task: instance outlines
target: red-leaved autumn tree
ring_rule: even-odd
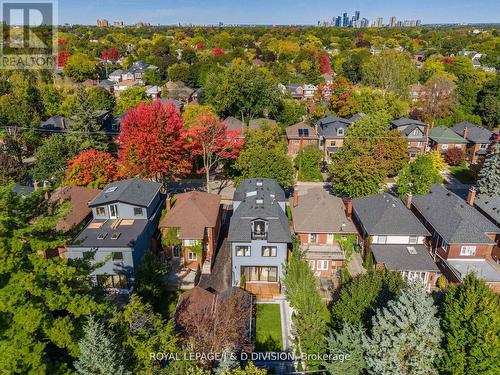
[[[332,69],[330,59],[328,56],[329,55],[322,54],[324,55],[320,55],[318,59],[319,65],[320,70],[321,74],[330,74],[332,73]]]
[[[168,179],[176,179],[182,175],[190,172],[192,164],[188,149],[187,134],[184,128],[182,118],[177,108],[170,102],[163,104],[158,100],[151,103],[141,103],[136,108],[128,110],[126,115],[122,122],[120,136],[119,164],[121,169],[120,173],[126,177],[135,177],[150,178],[162,183],[166,190]]]
[[[102,60],[116,61],[119,57],[119,51],[115,48],[111,48],[109,49],[103,49],[101,53],[101,56]]]
[[[200,116],[189,130],[189,138],[191,139],[192,155],[201,155],[203,162],[203,167],[199,172],[205,172],[206,178],[207,192],[210,192],[210,172],[217,167],[222,160],[227,159],[237,159],[240,149],[243,143],[243,139],[239,138],[240,133],[236,131],[227,130],[227,125],[212,114],[209,114]]]
[[[69,52],[67,51],[60,51],[58,52],[57,61],[57,66],[60,67],[64,67],[67,63],[69,56]]]
[[[224,55],[224,50],[218,47],[214,48],[213,51],[214,55],[219,56]]]
[[[101,188],[116,179],[117,175],[117,166],[115,158],[109,153],[93,149],[87,149],[76,156],[69,161],[65,179],[65,184],[72,186],[83,186],[97,188]]]

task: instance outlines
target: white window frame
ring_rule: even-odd
[[[194,246],[198,245],[199,241],[200,240],[194,239],[184,239],[183,241],[183,245],[186,246]]]
[[[329,261],[327,260],[317,260],[317,268],[315,268],[319,271],[327,271],[329,268]]]
[[[442,150],[448,150],[449,146],[448,144],[442,144],[441,147]]]
[[[264,257],[276,257],[277,255],[277,246],[272,246],[266,245],[261,247],[261,256]],[[266,248],[269,252],[269,255],[264,255],[265,253],[264,249],[265,250]]]
[[[337,131],[337,136],[344,136],[344,129],[342,128],[338,128]]]
[[[236,245],[235,250],[235,255],[238,257],[250,257],[251,255],[251,246],[241,245]]]
[[[193,261],[194,261],[198,258],[197,257],[196,253],[189,251],[188,254],[188,260]]]
[[[116,204],[112,204],[108,206],[109,210],[109,217],[112,219],[117,219],[119,216],[118,209],[118,205]],[[114,214],[111,213],[115,212],[114,213]]]
[[[100,206],[96,207],[96,215],[99,216],[105,216],[106,214],[106,210],[105,206]],[[101,210],[103,211],[102,214],[98,212]]]
[[[308,237],[309,243],[314,244],[320,243],[319,242],[319,234],[317,233],[309,233],[309,239]],[[314,242],[313,243],[312,236],[316,237],[315,238]]]
[[[315,271],[315,260],[308,260],[309,265],[311,269],[311,270]]]
[[[327,244],[333,244],[334,240],[334,234],[332,233],[328,233],[327,236]]]
[[[476,252],[476,246],[474,245],[463,245],[461,246],[460,255],[463,256],[475,256]]]

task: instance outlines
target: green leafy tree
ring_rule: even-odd
[[[347,129],[346,138],[351,139],[359,138],[363,139],[367,139],[374,143],[378,140],[376,139],[380,137],[386,136],[388,125],[389,127],[390,118],[387,114],[382,112],[377,114],[366,115],[359,118]]]
[[[366,352],[366,359],[369,374],[431,374],[436,373],[434,366],[441,353],[440,346],[442,335],[437,315],[437,309],[432,298],[423,287],[422,283],[413,283],[401,291],[398,299],[389,302],[387,307],[379,310],[373,318],[373,327],[370,334],[364,341],[364,348]]]
[[[33,176],[36,180],[43,181],[47,180],[51,181],[56,185],[63,180],[65,173],[68,161],[78,153],[80,145],[73,138],[56,134],[45,139],[40,147],[36,150],[35,157],[35,164],[32,171]]]
[[[370,50],[363,48],[352,50],[342,64],[342,70],[344,74],[348,79],[354,83],[359,83],[362,78],[362,67],[366,62],[370,60],[371,57]]]
[[[409,89],[410,85],[417,82],[418,78],[418,74],[416,66],[407,53],[399,52],[389,49],[385,49],[379,54],[374,56],[363,65],[362,70],[363,82],[378,88],[388,91],[392,91],[401,97],[407,97],[409,93]]]
[[[150,69],[145,72],[143,76],[143,80],[146,85],[153,85],[160,86],[162,83],[162,77],[158,69]]]
[[[60,107],[63,100],[63,95],[61,91],[52,84],[41,84],[39,88],[40,94],[44,109],[44,113],[45,117],[49,117],[60,113]]]
[[[58,258],[46,259],[39,254],[63,245],[67,238],[54,230],[55,224],[69,212],[69,203],[65,203],[49,212],[41,189],[24,199],[12,192],[12,185],[0,186],[0,314],[2,323],[0,327],[0,368],[7,373],[62,373],[68,370],[73,358],[77,357],[79,353],[78,339],[82,336],[82,329],[88,315],[93,314],[98,317],[109,313],[109,308],[98,291],[94,289],[90,277],[91,269],[86,260],[71,260]]]
[[[103,375],[114,374],[119,375],[128,374],[123,364],[123,358],[117,345],[108,331],[104,324],[95,319],[93,316],[90,315],[83,329],[84,336],[79,342],[80,353],[78,359],[74,364],[78,374],[83,375]]]
[[[161,369],[161,362],[150,359],[150,353],[167,352],[175,353],[178,350],[177,345],[177,341],[172,320],[167,322],[162,318],[160,314],[154,312],[152,306],[143,302],[139,296],[132,294],[129,302],[124,308],[122,312],[116,312],[113,321],[113,325],[119,333],[118,336],[121,340],[122,346],[126,351],[128,360],[133,368],[135,374],[145,374],[158,373]]]
[[[375,159],[371,154],[372,144],[367,140],[350,140],[344,144],[344,146],[332,156],[331,164],[329,166],[329,173],[333,186],[334,191],[338,194],[345,195],[355,198],[377,194],[382,187],[387,172],[380,161]]]
[[[325,318],[327,311],[326,306],[321,300],[318,289],[318,282],[311,269],[308,263],[299,249],[295,249],[284,267],[284,272],[283,283],[285,287],[287,299],[296,312],[292,318],[302,353],[312,354],[317,353],[322,353],[325,348],[324,336],[327,330]],[[309,369],[316,369],[320,365],[319,361],[312,360],[308,362]]]
[[[83,87],[79,87],[76,92],[76,100],[73,109],[73,114],[69,126],[71,133],[70,137],[74,139],[79,145],[80,151],[91,148],[102,151],[106,151],[108,147],[107,139],[105,134],[102,130],[103,120],[99,115],[94,108],[97,102],[91,100],[96,98],[94,93],[87,92]]]
[[[301,181],[323,181],[323,178],[321,172],[322,159],[323,155],[322,151],[316,146],[312,145],[305,147],[300,151],[295,160],[295,164],[298,171],[298,179]]]
[[[289,126],[297,123],[304,120],[307,114],[306,103],[288,99],[289,100],[282,100],[277,116],[277,121],[283,126]]]
[[[490,127],[494,127],[500,124],[500,75],[496,73],[495,79],[485,85],[481,90],[478,95],[478,103],[476,111],[481,117],[484,124]]]
[[[410,192],[415,195],[424,195],[429,193],[430,189],[433,184],[442,182],[442,178],[439,171],[435,168],[432,157],[428,154],[421,155],[404,168],[402,170],[398,177],[398,185],[397,190],[400,197],[403,198]]]
[[[399,294],[400,290],[406,285],[398,272],[391,272],[384,270],[379,271],[369,271],[368,273],[357,276],[350,282],[341,288],[338,300],[332,306],[332,311],[331,322],[334,327],[339,328],[346,324],[356,327],[361,323],[365,327],[369,327],[371,320],[377,309],[387,306],[388,301],[395,299]]]
[[[167,277],[168,272],[165,266],[161,262],[156,254],[151,251],[148,251],[143,258],[135,273],[136,285],[135,291],[141,298],[144,302],[150,304],[155,310],[159,312],[162,305],[162,300],[166,297],[166,293],[168,284]]]
[[[82,53],[78,53],[70,56],[64,68],[64,75],[71,78],[77,82],[81,82],[87,79],[91,78],[95,78],[96,74],[95,70],[96,66],[95,62],[90,59],[87,54]]]
[[[408,101],[398,97],[394,92],[381,92],[380,90],[367,87],[361,87],[352,90],[352,95],[347,98],[342,106],[338,109],[338,113],[340,116],[349,117],[360,112],[366,114],[377,114],[386,113],[393,119],[402,117],[408,115],[410,110],[410,106]]]
[[[204,95],[205,101],[213,107],[221,117],[233,116],[246,122],[259,116],[263,116],[275,113],[279,105],[281,94],[275,81],[268,71],[262,68],[257,68],[244,64],[234,64],[229,67],[225,68],[220,72],[210,74],[204,88]]]
[[[231,350],[225,349],[222,354],[222,357],[215,371],[215,375],[222,375],[231,371],[232,370],[239,369],[239,363],[234,353],[231,352]]]
[[[332,355],[349,354],[350,358],[344,361],[340,360],[334,360],[323,364],[326,370],[332,375],[342,374],[349,375],[361,375],[366,368],[366,364],[364,356],[363,339],[365,334],[361,325],[353,326],[349,324],[344,324],[340,332],[332,331],[326,339],[328,353]]]
[[[148,101],[145,88],[137,86],[130,87],[120,94],[120,96],[117,101],[116,105],[115,114],[121,114],[132,108],[137,107],[140,103]]]
[[[113,113],[116,102],[114,95],[107,90],[101,87],[90,87],[85,90],[87,91],[89,108],[95,111],[109,111]]]
[[[190,84],[191,80],[191,67],[188,63],[184,62],[179,62],[181,63],[174,64],[169,67],[167,71],[167,75],[170,81],[174,81],[175,82],[180,81],[186,84]]]
[[[480,194],[491,195],[500,194],[500,142],[495,142],[491,148],[491,149],[486,156],[483,166],[478,176],[478,186]]]
[[[453,375],[460,374],[494,374],[498,372],[498,365],[500,358],[500,297],[496,294],[481,280],[473,274],[466,277],[461,285],[451,287],[445,296],[443,307],[442,327],[444,334],[444,355],[440,363],[439,368],[441,373]]]
[[[287,154],[287,146],[281,137],[281,129],[276,125],[264,124],[260,129],[248,131],[245,136],[245,142],[235,163],[234,167],[238,174],[237,181],[248,178],[263,177],[276,179],[279,184],[286,188],[291,187],[293,183],[294,170],[291,158]]]

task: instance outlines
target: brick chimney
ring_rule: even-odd
[[[467,198],[467,202],[471,207],[472,205],[473,207],[476,194],[476,189],[473,187],[471,187],[468,192]]]
[[[463,134],[463,138],[466,139],[467,139],[468,133],[468,128],[466,127],[464,127]]]
[[[347,217],[350,218],[352,217],[352,199],[348,198],[343,198],[343,202],[345,206],[345,212]]]
[[[293,195],[293,207],[297,207],[298,205],[299,196],[298,195],[298,190],[294,190]]]
[[[65,120],[65,118],[63,117],[61,117],[61,121],[62,129],[66,129]]]
[[[166,198],[166,209],[168,212],[171,208],[171,197],[169,193]]]
[[[412,202],[412,198],[413,196],[411,192],[408,192],[406,198],[406,207],[409,209],[411,209]]]

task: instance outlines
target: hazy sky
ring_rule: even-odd
[[[175,24],[179,23],[206,24],[214,24],[220,21],[229,24],[233,23],[246,24],[314,24],[319,20],[323,21],[346,11],[350,16],[356,10],[361,11],[361,17],[365,17],[372,21],[378,16],[382,16],[385,23],[392,14],[398,19],[421,19],[423,23],[464,23],[500,22],[500,0],[374,0],[368,1],[304,0],[147,0],[58,0],[59,23],[74,23],[95,24],[97,18],[104,18],[110,21],[121,20],[128,24],[140,21],[156,24]]]

